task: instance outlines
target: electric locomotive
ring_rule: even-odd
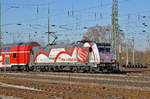
[[[31,60],[29,66],[29,67],[34,69],[36,72],[37,70],[44,71],[59,71],[67,69],[72,71],[73,72],[91,72],[110,71],[116,71],[118,68],[112,52],[110,50],[110,44],[101,43],[97,43],[89,41],[77,41],[79,42],[68,44],[54,44],[48,45],[48,46],[43,48],[41,47],[35,47],[32,49]]]

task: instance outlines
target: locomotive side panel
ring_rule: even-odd
[[[39,51],[36,56],[34,60],[35,63],[56,63],[71,62],[76,62],[76,48],[68,48],[70,49],[66,48],[47,48],[49,49],[49,53],[46,53],[46,51],[42,50]]]
[[[77,46],[69,47],[70,46],[60,48],[56,48],[51,46],[46,48],[43,50],[44,49],[39,50],[34,59],[34,62],[37,63],[80,63],[95,62],[99,62],[99,56],[96,45],[92,45],[91,43],[92,48],[91,49],[90,44],[87,43],[82,46],[78,46],[77,44]],[[48,53],[46,50],[47,48],[49,51]],[[95,55],[96,54],[98,55]]]
[[[79,61],[78,56],[77,58],[77,53],[79,53],[84,54],[82,53],[81,52],[83,51],[80,49],[79,48],[80,51],[79,50],[78,52],[78,48],[74,47],[75,48],[49,48],[50,52],[49,50],[49,54],[44,53],[46,52],[39,51],[34,60],[36,60],[33,62],[38,63],[75,63]],[[83,55],[81,56],[80,61],[81,62],[87,58],[84,59]]]
[[[60,51],[60,52],[56,54],[54,61],[54,63],[73,63],[77,62],[76,51],[78,50],[75,48],[64,48],[65,51]]]

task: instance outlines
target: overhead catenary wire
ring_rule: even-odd
[[[70,32],[75,32],[80,31],[80,32],[79,35],[84,31],[84,32],[87,31],[83,29],[84,26],[88,27],[92,26],[89,24],[94,23],[94,24],[99,23],[100,25],[101,21],[103,23],[101,25],[105,24],[105,23],[100,20],[108,20],[106,19],[111,17],[111,16],[110,12],[105,12],[105,9],[109,7],[110,9],[112,3],[107,3],[105,4],[104,0],[100,0],[98,1],[103,3],[97,4],[93,6],[82,8],[77,9],[73,8],[74,9],[69,10],[65,8],[66,9],[60,9],[62,10],[55,8],[51,8],[54,9],[51,15],[51,17],[58,17],[53,19],[56,20],[60,17],[68,20],[63,20],[63,21],[56,24],[55,25],[59,26],[63,23],[64,23],[68,26],[64,26],[63,28],[56,27],[58,28],[52,28],[58,32],[62,33],[64,32],[70,36],[72,35],[69,34],[73,34]],[[21,4],[20,6],[24,7],[22,8],[30,7],[34,7],[36,10],[36,14],[38,14],[38,19],[37,17],[30,19],[24,19],[24,20],[8,24],[3,24],[2,27],[8,26],[12,27],[16,24],[21,23],[25,23],[25,24],[29,23],[33,24],[32,28],[34,32],[37,29],[43,29],[43,30],[47,28],[47,24],[39,26],[34,26],[34,22],[45,20],[46,20],[47,16],[45,15],[40,17],[42,9],[48,5],[46,3],[41,4],[37,3],[36,4],[31,2],[32,3],[28,6],[25,4]],[[139,11],[131,13],[130,14],[130,15],[135,17],[139,16],[140,18],[140,22],[142,18],[141,17],[145,14],[142,14],[146,12],[146,11]],[[121,24],[125,23],[126,18],[127,14],[120,14],[119,17],[121,18],[122,22],[120,22]],[[119,0],[119,3],[129,2],[129,0]],[[133,20],[133,23],[131,20],[130,24],[132,25],[136,24],[136,21]],[[13,3],[9,2],[11,3],[7,6],[15,5],[16,4],[17,6],[17,3]],[[104,9],[99,11],[96,10],[100,8]],[[63,12],[55,13],[55,11],[58,12],[58,11],[62,11]],[[22,27],[22,28],[24,31],[26,27]],[[89,18],[84,19],[87,15]],[[88,13],[83,13],[85,12],[90,12]],[[71,19],[68,21],[69,17]],[[150,11],[147,10],[147,12],[150,12]],[[147,17],[148,19],[148,15],[146,15]],[[75,35],[74,35],[73,36],[77,36]],[[19,2],[18,4],[20,4]],[[83,30],[81,31],[79,30]],[[142,27],[141,28],[142,30]]]

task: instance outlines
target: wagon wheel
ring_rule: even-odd
[[[29,66],[28,65],[29,64],[25,65],[23,70],[27,72],[29,72]]]

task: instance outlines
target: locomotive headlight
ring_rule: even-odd
[[[111,62],[114,63],[115,63],[115,59],[111,59]]]
[[[100,62],[103,63],[104,63],[104,59],[100,59]]]

